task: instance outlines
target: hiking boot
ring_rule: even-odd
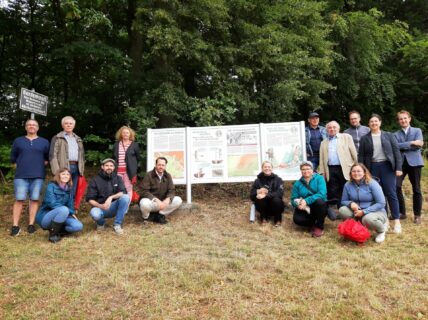
[[[321,237],[324,233],[323,229],[316,227],[314,227],[312,231],[312,237]]]
[[[64,224],[65,223],[62,223],[52,222],[52,225],[50,230],[49,231],[49,236],[48,240],[53,243],[57,243],[57,242],[61,241],[61,239],[60,232]]]
[[[386,233],[386,231],[383,232],[379,233],[378,233],[375,239],[376,244],[377,243],[381,243],[385,241]]]
[[[98,225],[97,223],[96,227],[96,231],[104,231],[105,229],[105,225],[104,224],[102,225]]]
[[[19,235],[20,231],[21,230],[19,226],[12,226],[10,234],[11,236],[15,236]]]
[[[31,234],[35,233],[36,231],[36,229],[34,225],[32,224],[30,225],[28,225],[27,230],[28,233]]]
[[[414,223],[419,225],[420,223],[421,225],[421,217],[422,216],[418,215],[414,217]]]
[[[116,224],[112,226],[114,227],[113,228],[116,234],[123,234],[124,232],[121,226],[122,225]]]
[[[158,222],[160,224],[167,224],[168,222],[166,219],[165,215],[161,214],[159,214],[158,219],[157,223]]]

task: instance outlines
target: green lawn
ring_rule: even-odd
[[[428,218],[424,218],[421,226],[415,226],[410,218],[403,222],[403,235],[388,234],[385,243],[379,245],[371,241],[362,247],[341,240],[337,233],[337,222],[327,222],[325,236],[316,240],[306,231],[293,226],[290,213],[285,213],[282,228],[265,227],[248,224],[249,202],[240,195],[244,192],[237,187],[202,185],[194,188],[194,201],[200,205],[200,211],[190,213],[180,212],[171,216],[169,225],[142,224],[139,216],[135,211],[127,216],[124,236],[116,236],[111,229],[97,233],[86,212],[81,214],[86,228],[82,234],[66,238],[55,246],[47,241],[47,232],[39,230],[32,236],[25,232],[26,221],[22,222],[24,232],[16,238],[9,237],[12,197],[4,196],[0,204],[0,319],[333,319],[426,319],[428,315]],[[428,210],[425,202],[424,213]]]

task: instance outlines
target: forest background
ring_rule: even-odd
[[[428,0],[359,1],[329,0],[324,1],[292,0],[275,1],[269,0],[146,0],[18,0],[0,2],[0,168],[8,171],[10,146],[13,138],[24,134],[23,125],[29,114],[19,109],[19,96],[21,87],[32,89],[49,97],[48,117],[37,116],[41,126],[39,134],[49,139],[60,130],[60,118],[69,114],[77,119],[76,133],[85,139],[88,161],[94,163],[107,154],[115,132],[124,123],[137,130],[139,141],[145,150],[146,128],[240,124],[305,120],[310,111],[320,111],[322,121],[334,119],[346,126],[348,112],[353,109],[360,110],[364,123],[373,111],[384,116],[383,128],[390,131],[397,128],[395,113],[403,108],[414,114],[413,125],[426,129],[428,118],[426,107],[428,99]]]

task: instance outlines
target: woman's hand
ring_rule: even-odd
[[[353,201],[350,205],[350,209],[355,213],[359,208],[358,204],[354,202]]]
[[[299,202],[298,209],[303,210],[306,208],[307,204],[307,202],[303,199]]]
[[[363,210],[359,209],[354,212],[354,216],[357,218],[360,218],[364,216],[364,214]]]

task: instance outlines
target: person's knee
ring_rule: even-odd
[[[130,202],[130,198],[128,194],[124,194],[120,196],[118,200],[119,202],[124,203],[128,203]]]
[[[178,207],[182,204],[183,201],[181,197],[177,196],[176,195],[173,199],[172,204]]]
[[[346,206],[343,206],[339,208],[339,217],[342,219],[347,219],[352,217],[353,215],[352,211]]]
[[[140,210],[146,211],[151,210],[151,206],[152,202],[151,200],[147,198],[144,198],[140,200],[139,204]]]
[[[92,208],[90,211],[90,215],[93,219],[93,220],[97,221],[101,219],[103,215],[102,210],[98,208]]]

